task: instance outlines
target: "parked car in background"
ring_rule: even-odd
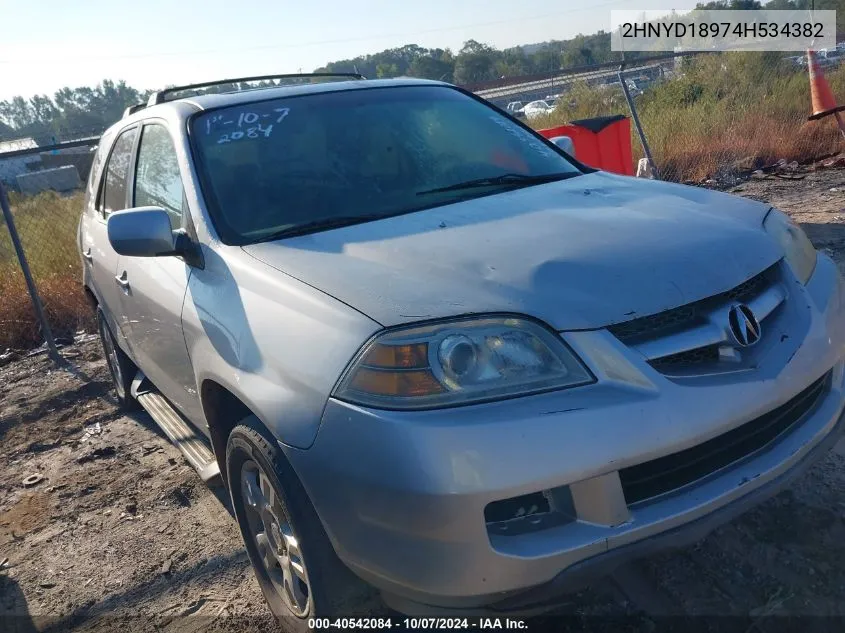
[[[519,111],[523,108],[523,103],[520,101],[514,101],[507,104],[506,111],[513,114]]]
[[[817,57],[817,59],[822,66],[831,67],[837,66],[842,63],[843,59],[845,59],[845,52],[837,48],[835,49],[822,49]]]
[[[626,79],[625,82],[628,89],[629,93],[632,97],[636,97],[642,95],[643,91],[638,85],[635,80],[631,79]]]
[[[551,105],[544,100],[536,100],[525,105],[522,111],[529,120],[538,116],[550,114],[554,109]]]
[[[841,437],[845,399],[845,288],[834,261],[814,248],[801,228],[768,204],[694,187],[614,175],[583,166],[556,145],[482,99],[449,84],[413,79],[325,81],[177,98],[205,85],[156,92],[104,133],[91,171],[78,233],[85,290],[93,304],[116,395],[123,407],[143,406],[206,481],[219,477],[226,486],[254,571],[271,610],[291,630],[308,631],[311,618],[355,614],[378,589],[388,605],[403,613],[519,613],[553,607],[558,595],[645,552],[689,542],[776,493]]]

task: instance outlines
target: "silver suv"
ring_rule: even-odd
[[[95,304],[115,389],[124,407],[143,406],[207,481],[220,476],[228,488],[249,555],[273,613],[305,628],[310,618],[352,611],[374,587],[394,610],[409,613],[523,612],[554,604],[557,596],[623,560],[692,540],[771,495],[832,445],[842,429],[845,300],[838,270],[784,214],[762,203],[696,188],[613,175],[586,167],[512,117],[459,88],[438,81],[299,78],[294,85],[178,97],[178,91],[158,92],[105,132],[91,173],[79,234],[86,288]]]

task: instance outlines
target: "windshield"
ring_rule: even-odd
[[[244,245],[307,224],[318,230],[331,227],[333,218],[371,220],[414,211],[524,186],[579,174],[580,170],[555,149],[497,111],[454,89],[436,86],[409,86],[332,92],[249,103],[202,113],[193,119],[191,134],[205,195],[223,241]],[[474,186],[451,188],[471,180]]]

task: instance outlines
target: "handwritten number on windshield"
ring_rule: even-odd
[[[287,117],[290,111],[290,108],[277,108],[273,110],[278,113],[279,113],[279,117],[277,118],[276,123],[280,123],[285,117]]]
[[[235,130],[222,133],[217,139],[216,144],[222,144],[243,139],[252,139],[269,138],[272,133],[274,125],[282,122],[290,113],[290,108],[274,108],[272,112],[257,113],[252,111],[239,113],[236,117],[232,113],[231,118],[225,114],[216,114],[209,117],[206,121],[206,131],[208,135],[227,127]],[[262,127],[262,118],[265,122],[269,119],[274,122]]]
[[[260,125],[248,128],[244,131],[239,130],[229,133],[225,133],[220,136],[217,141],[217,144],[221,144],[239,140],[245,138],[253,139],[260,138],[262,133],[264,138],[269,138],[273,129],[273,124],[269,124],[265,129]]]

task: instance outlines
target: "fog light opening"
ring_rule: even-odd
[[[575,520],[574,507],[568,485],[551,490],[538,492],[493,502],[485,507],[485,519],[489,535],[514,536],[534,532],[569,523]]]

